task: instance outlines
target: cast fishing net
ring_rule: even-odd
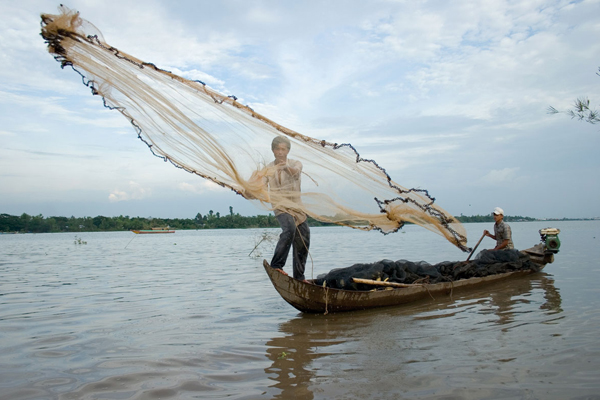
[[[267,210],[278,208],[297,210],[317,220],[365,230],[377,229],[384,233],[396,232],[406,222],[417,224],[441,235],[466,252],[466,234],[461,224],[441,208],[434,204],[434,200],[425,189],[407,189],[394,182],[383,168],[373,160],[363,159],[352,145],[332,143],[307,136],[283,127],[238,102],[236,97],[220,94],[202,82],[188,80],[133,57],[107,44],[98,30],[90,23],[80,18],[78,13],[61,6],[59,15],[42,14],[42,35],[48,45],[48,50],[63,67],[70,66],[82,76],[83,82],[94,94],[103,97],[105,107],[117,110],[130,120],[139,137],[155,155],[186,171],[212,181],[262,205]],[[295,196],[283,191],[269,192],[264,184],[264,178],[274,174],[273,167],[266,167],[272,159],[271,144],[274,136],[287,136],[291,142],[290,159],[298,160],[303,164],[301,202],[291,201]]]

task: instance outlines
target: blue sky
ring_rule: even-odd
[[[78,11],[101,31],[106,42],[136,57],[183,76],[201,80],[224,94],[233,95],[270,119],[305,135],[340,143],[352,143],[365,158],[376,159],[401,186],[427,188],[439,205],[454,215],[488,214],[498,205],[509,215],[523,215],[541,218],[599,216],[600,126],[571,120],[567,115],[547,115],[547,108],[568,109],[576,98],[587,95],[596,108],[600,107],[600,41],[600,1],[182,1],[76,0],[63,4]],[[104,109],[100,98],[92,96],[74,70],[62,69],[47,51],[40,33],[40,13],[57,13],[58,2],[25,0],[18,2],[0,1],[3,22],[0,27],[0,213],[69,216],[121,215],[188,219],[210,210],[226,214],[231,206],[244,216],[266,212],[243,198],[154,158],[121,114]]]

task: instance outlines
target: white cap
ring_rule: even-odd
[[[499,208],[500,207],[496,207],[493,212],[493,214],[500,215],[504,215],[504,213],[503,209]]]

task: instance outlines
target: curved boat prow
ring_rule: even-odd
[[[271,282],[277,291],[285,301],[300,311],[307,312],[324,312],[326,309],[321,310],[321,306],[317,303],[315,304],[309,300],[316,296],[320,298],[318,289],[322,289],[311,283],[295,279],[277,269],[271,267],[267,261],[263,259],[263,266]],[[315,311],[314,307],[318,308]]]

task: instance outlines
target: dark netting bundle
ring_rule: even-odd
[[[372,290],[375,286],[362,283],[355,283],[352,278],[356,278],[407,284],[420,283],[431,284],[454,281],[476,277],[481,277],[520,270],[530,270],[537,271],[541,268],[531,261],[529,255],[514,249],[498,251],[486,250],[480,252],[474,260],[466,262],[462,261],[451,262],[447,261],[432,265],[424,261],[415,262],[404,260],[393,261],[389,260],[382,260],[374,263],[358,264],[345,268],[333,269],[329,273],[321,275],[315,280],[315,284],[322,286],[324,282],[327,287],[350,290]]]

